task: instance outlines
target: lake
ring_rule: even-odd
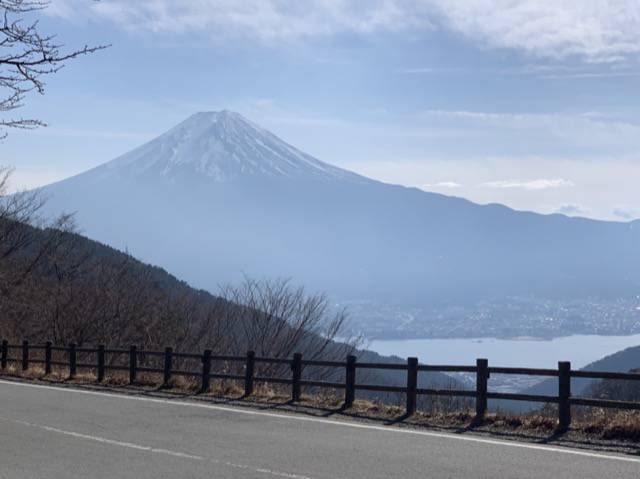
[[[539,368],[556,368],[558,361],[572,361],[572,368],[577,369],[603,357],[631,346],[640,345],[640,334],[628,336],[577,335],[550,339],[524,338],[501,339],[493,338],[448,339],[377,340],[372,341],[367,348],[383,355],[395,355],[403,358],[411,356],[418,357],[421,362],[436,364],[450,364],[461,365],[475,364],[476,358],[487,358],[490,365]]]
[[[577,369],[601,358],[631,346],[640,345],[640,333],[639,335],[623,336],[578,335],[549,339],[525,338],[500,339],[492,338],[448,339],[380,340],[373,340],[367,348],[383,355],[393,355],[401,357],[416,356],[421,362],[435,364],[474,365],[477,358],[487,358],[490,365],[500,366],[540,368],[557,368],[557,361],[571,361],[573,369]],[[540,382],[544,378],[532,376],[497,375],[490,380],[492,390],[503,392],[517,392]],[[474,374],[459,373],[453,375],[466,380],[473,384]]]

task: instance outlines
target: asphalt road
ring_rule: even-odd
[[[640,477],[640,458],[594,453],[586,451],[498,441],[468,435],[464,436],[315,418],[297,414],[277,413],[184,401],[159,399],[0,381],[0,478],[20,479],[125,478],[287,478],[291,479],[354,478],[540,478],[619,479]]]

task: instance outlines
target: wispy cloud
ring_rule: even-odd
[[[542,62],[504,68],[480,67],[456,67],[435,65],[406,67],[398,70],[398,73],[408,75],[462,75],[512,77],[532,77],[544,80],[578,80],[628,78],[640,77],[638,66],[632,63],[580,63],[572,62],[568,64],[553,61],[549,62]]]
[[[609,62],[619,60],[629,55],[637,55],[640,51],[640,4],[635,0],[590,0],[586,2],[571,0],[479,0],[452,2],[445,0],[433,0],[428,2],[439,8],[444,22],[452,29],[474,40],[481,40],[493,47],[516,49],[541,57],[552,58],[580,57],[590,62]]]
[[[510,112],[495,112],[460,110],[424,110],[423,115],[444,118],[464,120],[478,120],[488,122],[488,121],[505,126],[511,125],[515,127],[522,126],[529,126],[533,124],[547,124],[550,122],[566,121],[575,122],[577,121],[606,124],[616,123],[629,126],[638,127],[638,125],[634,123],[622,121],[602,113],[589,111],[581,112],[558,112],[538,113],[518,112],[514,113]]]
[[[590,210],[586,208],[581,205],[573,203],[567,203],[569,204],[564,204],[557,208],[556,213],[565,215],[570,216],[585,216],[589,214]]]
[[[97,3],[91,7],[94,14],[107,18],[127,28],[148,30],[158,32],[200,32],[233,33],[268,40],[331,35],[346,32],[350,33],[367,34],[380,31],[396,31],[431,28],[427,5],[401,0],[309,0],[302,2],[295,0],[183,0],[111,0]],[[69,5],[84,3],[84,0],[58,0],[59,5],[51,12],[61,16],[74,15],[78,10]]]
[[[522,189],[531,191],[544,190],[554,188],[572,187],[576,185],[570,180],[560,178],[556,179],[547,179],[525,180],[505,180],[486,182],[479,185],[481,187],[487,188],[510,189]]]
[[[286,0],[137,0],[110,0],[91,4],[92,12],[126,28],[159,32],[213,32],[217,35],[226,32],[269,40],[331,35],[343,33],[371,34],[376,32],[421,31],[437,28],[448,29],[486,46],[519,50],[538,57],[551,58],[579,57],[589,62],[611,62],[640,53],[640,4],[635,0],[590,0],[586,2],[571,0],[475,0],[452,2],[448,0]],[[68,17],[87,10],[86,0],[56,0],[50,10],[51,14]]]
[[[551,73],[539,76],[540,78],[552,80],[565,80],[588,79],[617,78],[631,78],[640,77],[640,72],[636,71],[612,71],[608,70],[606,71],[589,71],[569,73],[564,72],[560,73]]]
[[[624,205],[626,206],[618,206],[612,211],[613,215],[624,220],[632,220],[640,218],[640,209],[635,208],[631,207]]]
[[[460,188],[463,186],[461,183],[450,181],[444,181],[440,182],[428,184],[419,186],[419,188],[424,189],[455,189]]]
[[[461,73],[465,74],[471,72],[472,70],[464,68],[442,67],[412,67],[399,70],[399,73],[403,74],[414,75],[444,74],[456,73],[457,74]]]
[[[601,112],[586,111],[582,112],[517,113],[456,110],[425,110],[422,118],[429,124],[455,127],[462,130],[484,134],[486,138],[495,137],[496,144],[515,146],[525,143],[532,154],[548,151],[549,146],[553,145],[556,150],[568,154],[579,151],[581,155],[592,156],[634,154],[640,146],[640,125],[634,119]]]

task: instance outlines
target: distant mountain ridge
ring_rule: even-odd
[[[590,363],[580,370],[588,371],[609,372],[617,372],[626,373],[640,368],[640,345],[630,347],[612,354]],[[523,392],[527,394],[532,394],[553,395],[557,393],[558,384],[556,379],[549,379],[524,390]],[[572,394],[579,396],[585,392],[589,392],[589,388],[601,382],[599,380],[580,378],[573,378],[571,381]]]
[[[216,289],[219,284],[239,279],[245,274],[255,277],[291,277],[294,282],[316,290],[324,290],[337,299],[369,299],[410,304],[455,304],[472,302],[484,297],[533,296],[560,298],[571,297],[636,295],[640,289],[640,222],[616,223],[515,211],[500,205],[478,205],[466,200],[375,181],[314,159],[236,113],[224,111],[195,114],[163,135],[110,162],[42,189],[48,199],[47,212],[76,211],[78,224],[88,236],[134,254],[145,261],[158,264],[200,288]]]

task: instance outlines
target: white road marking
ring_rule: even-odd
[[[270,469],[252,467],[248,465],[229,462],[207,457],[148,446],[127,442],[120,441],[97,436],[79,433],[58,428],[0,416],[0,421],[8,422],[34,428],[75,438],[97,442],[114,446],[127,448],[147,452],[167,455],[184,459],[199,461],[205,461],[230,467],[240,469],[244,469],[263,474],[291,479],[313,479],[308,476],[304,476],[296,474],[281,472]]]
[[[144,451],[163,454],[188,459],[204,461],[206,459],[201,456],[178,452],[126,442],[109,439],[97,436],[89,435],[57,428],[49,426],[37,424],[25,421],[8,418],[0,416],[0,420],[3,421],[35,428],[76,438],[117,446]]]
[[[561,447],[547,446],[511,441],[499,440],[437,432],[406,429],[390,426],[381,426],[328,419],[310,417],[293,414],[274,413],[209,404],[203,404],[172,399],[163,399],[87,390],[0,380],[0,384],[3,384],[81,394],[142,401],[181,407],[190,407],[221,411],[239,414],[262,416],[281,419],[310,422],[338,426],[420,436],[472,442],[485,444],[550,452],[593,458],[636,463],[640,463],[640,458],[591,452]]]

